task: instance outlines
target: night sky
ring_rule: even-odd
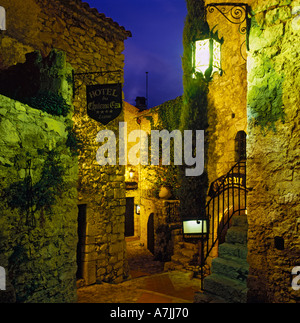
[[[181,58],[183,54],[182,36],[183,32],[185,18],[187,14],[186,4],[185,0],[85,0],[93,8],[97,8],[99,12],[111,18],[127,30],[131,31],[133,36],[125,41],[125,82],[124,86],[125,100],[131,104],[135,105],[135,100],[137,96],[146,96],[146,72],[149,72],[149,107],[153,107],[175,98],[183,93],[182,78],[182,65]]]

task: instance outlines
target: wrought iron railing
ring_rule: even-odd
[[[207,262],[215,247],[217,247],[224,237],[226,232],[230,226],[232,217],[236,214],[242,215],[246,213],[247,197],[246,174],[246,161],[240,161],[231,168],[227,175],[223,176],[213,183],[208,194],[211,198],[206,205],[206,220],[208,220],[209,226],[208,224],[209,229],[206,235],[202,235],[199,245],[199,258],[200,266],[201,286],[203,289],[203,281],[206,274],[203,269],[207,266]]]

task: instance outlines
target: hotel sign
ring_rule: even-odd
[[[219,178],[211,184],[210,189],[208,195],[212,198],[217,196],[223,192],[225,190],[229,188],[246,188],[246,178],[245,174],[241,173],[234,173],[229,175],[223,176]]]
[[[105,125],[117,118],[121,114],[123,102],[122,97],[122,85],[118,83],[119,84],[115,84],[95,85],[87,86],[87,113],[89,117]]]

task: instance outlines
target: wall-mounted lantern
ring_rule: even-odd
[[[193,77],[195,78],[197,73],[201,73],[206,80],[210,80],[212,75],[216,72],[219,72],[222,76],[221,61],[221,43],[212,38],[207,38],[207,39],[195,41],[193,49],[193,68],[194,72]]]
[[[131,180],[134,178],[135,171],[131,168],[129,171],[129,176]]]
[[[208,235],[209,225],[208,219],[183,219],[183,235],[184,239],[201,239]]]
[[[137,190],[138,188],[138,182],[134,180],[135,174],[135,170],[132,168],[130,168],[127,174],[129,174],[129,179],[129,181],[125,181],[126,189],[127,190]],[[128,177],[127,178],[128,175],[126,175],[127,179]]]
[[[139,215],[140,215],[141,209],[140,205],[136,205],[136,214]]]

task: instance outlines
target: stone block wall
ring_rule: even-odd
[[[78,173],[77,160],[66,145],[68,134],[67,129],[70,119],[62,117],[54,117],[44,112],[32,108],[19,102],[0,95],[0,144],[1,148],[0,161],[1,198],[0,207],[1,212],[0,221],[0,265],[5,268],[7,277],[7,292],[0,292],[0,300],[4,302],[16,301],[21,302],[75,302],[77,298],[76,293],[76,278],[77,212],[77,185]],[[35,205],[38,201],[30,193],[45,181],[50,182],[43,171],[50,170],[48,162],[52,168],[58,166],[63,168],[63,188],[55,198],[55,202],[50,206],[46,205],[38,210]],[[48,187],[51,192],[59,187]]]
[[[217,73],[214,74],[212,82],[209,83],[208,104],[208,142],[207,167],[209,183],[226,174],[237,161],[235,151],[235,139],[238,132],[243,131],[247,132],[247,72],[245,59],[247,59],[246,42],[246,35],[239,32],[239,25],[230,23],[216,8],[212,13],[207,10],[207,19],[210,29],[218,32],[219,39],[224,38],[224,42],[221,47],[221,67],[223,71],[222,76]],[[215,0],[207,0],[204,4],[217,3],[232,3],[232,1]],[[246,1],[233,1],[236,3],[246,3],[251,4],[251,0]],[[225,7],[225,12],[229,12],[232,6]],[[242,13],[242,19],[246,16]],[[247,26],[243,22],[242,27]],[[226,16],[230,19],[230,14]],[[221,10],[222,7],[217,7]]]
[[[300,265],[299,216],[300,212],[299,201],[299,189],[300,185],[299,168],[300,139],[299,132],[300,82],[299,63],[300,45],[299,35],[300,27],[299,22],[300,2],[296,0],[275,1],[255,1],[252,6],[253,13],[250,37],[250,48],[248,64],[248,131],[249,135],[248,144],[248,186],[253,190],[249,192],[248,207],[248,220],[249,224],[248,243],[250,271],[248,282],[250,302],[299,302],[299,292],[293,290],[291,285],[293,268]]]
[[[78,204],[86,205],[86,229],[83,265],[83,278],[85,284],[92,284],[98,281],[121,281],[126,274],[126,263],[124,233],[124,224],[126,200],[124,177],[124,167],[100,167],[96,161],[96,154],[100,144],[95,141],[98,131],[108,128],[87,117],[85,84],[123,83],[124,56],[122,52],[124,48],[124,40],[132,35],[125,29],[85,3],[80,0],[64,1],[54,1],[30,0],[26,2],[18,0],[13,2],[4,0],[2,4],[7,9],[7,31],[0,33],[0,43],[1,47],[0,60],[2,66],[7,67],[18,62],[23,62],[25,53],[34,50],[40,50],[46,56],[54,48],[64,51],[68,61],[74,69],[75,73],[107,71],[119,71],[115,73],[108,73],[98,76],[91,75],[87,78],[75,76],[74,111],[74,129],[82,147],[79,156],[79,199]],[[109,129],[114,131],[118,139],[119,133],[119,122],[125,119],[122,113],[119,118],[108,125]]]

